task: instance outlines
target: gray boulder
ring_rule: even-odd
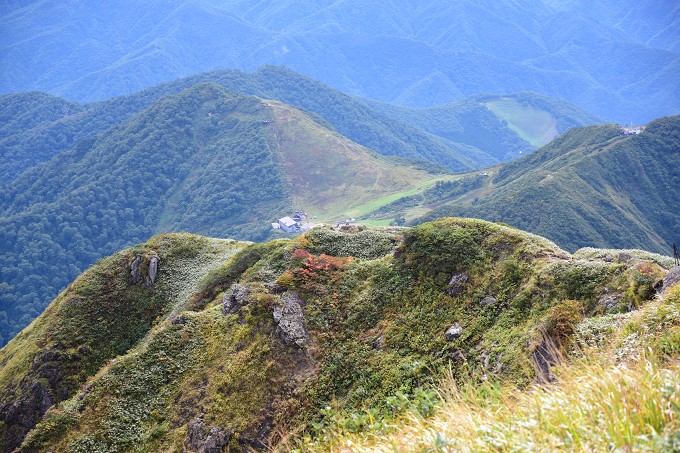
[[[460,337],[461,336],[463,332],[463,328],[462,327],[458,321],[456,321],[452,326],[448,328],[445,334],[445,337],[447,341],[451,341],[456,339]]]
[[[235,313],[243,306],[247,304],[247,300],[250,290],[247,286],[239,284],[233,284],[223,298],[223,314],[231,314]]]
[[[302,347],[308,342],[309,338],[305,325],[304,312],[304,300],[295,292],[289,291],[281,295],[280,304],[275,307],[273,313],[274,320],[277,325],[276,332],[279,337],[288,345],[294,345],[298,347]]]
[[[137,284],[142,281],[142,277],[140,273],[140,269],[142,257],[139,255],[137,255],[132,262],[130,266],[130,284]]]
[[[198,417],[187,424],[187,436],[184,443],[184,452],[205,453],[223,453],[230,442],[232,435],[231,431],[217,427],[213,427],[208,431],[205,423],[202,417]]]
[[[484,307],[493,305],[497,303],[497,299],[491,296],[486,296],[480,301],[480,305]]]
[[[222,453],[227,446],[231,438],[231,432],[223,430],[217,427],[213,427],[210,431],[205,441],[202,453]]]
[[[662,292],[664,292],[669,288],[674,285],[680,283],[680,266],[676,266],[670,270],[663,280]]]
[[[160,261],[159,257],[153,251],[149,263],[147,275],[145,283],[148,288],[154,285],[156,278]]]
[[[467,283],[469,279],[469,275],[466,273],[459,273],[452,276],[451,280],[449,281],[448,288],[446,291],[450,296],[455,297],[464,291]]]

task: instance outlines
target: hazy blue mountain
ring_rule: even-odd
[[[532,91],[565,99],[588,111],[621,122],[646,122],[658,116],[680,113],[678,30],[680,22],[678,7],[671,2],[593,2],[564,0],[391,1],[300,1],[254,2],[217,0],[121,1],[111,8],[83,0],[53,1],[7,2],[0,11],[0,65],[0,92],[38,89],[79,101],[99,100],[132,92],[189,74],[230,67],[251,71],[263,64],[282,64],[346,92],[382,101],[416,107],[439,105],[481,93],[499,94]]]

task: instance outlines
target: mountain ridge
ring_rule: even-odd
[[[680,234],[675,214],[680,208],[674,195],[678,190],[678,152],[680,116],[659,118],[648,124],[642,133],[626,135],[621,127],[612,125],[575,128],[557,138],[551,143],[520,159],[494,167],[484,172],[470,173],[457,182],[451,182],[419,195],[395,201],[393,205],[384,207],[368,218],[383,219],[405,214],[416,222],[448,215],[468,215],[512,224],[554,240],[567,249],[573,251],[588,244],[601,247],[634,247],[665,253]]]
[[[524,389],[543,377],[539,369],[552,366],[540,356],[546,335],[564,343],[575,334],[562,324],[574,319],[601,323],[646,305],[673,263],[670,258],[644,252],[591,250],[572,256],[546,239],[509,227],[478,220],[448,218],[409,229],[374,229],[343,232],[317,228],[297,238],[252,244],[185,234],[165,234],[104,259],[77,278],[39,318],[0,351],[0,393],[2,400],[0,443],[5,450],[20,446],[19,451],[123,449],[199,451],[212,443],[238,451],[274,447],[289,430],[318,438],[340,418],[356,419],[355,433],[372,426],[353,416],[369,409],[374,421],[390,422],[405,410],[420,410],[431,415],[436,397],[428,385],[446,369],[462,382],[510,380]]]
[[[203,82],[216,83],[235,93],[280,101],[321,116],[338,131],[354,141],[382,154],[429,160],[452,170],[459,171],[491,165],[507,155],[512,157],[531,150],[531,146],[481,106],[475,104],[469,111],[453,108],[446,108],[446,118],[453,124],[466,124],[465,128],[457,126],[452,136],[448,131],[451,125],[433,118],[426,110],[412,112],[405,118],[399,108],[380,105],[336,91],[321,83],[282,67],[266,66],[250,74],[235,70],[219,71],[189,77],[157,86],[132,95],[77,107],[73,115],[67,115],[52,122],[44,121],[35,128],[0,136],[2,172],[0,176],[7,181],[34,163],[46,160],[84,139],[95,135],[147,107],[156,100]],[[551,100],[553,107],[544,108],[561,124],[583,125],[602,121],[561,101]],[[43,96],[35,93],[0,97],[0,104],[6,112],[15,111],[23,118],[35,108],[33,98]],[[422,127],[409,124],[421,121]]]

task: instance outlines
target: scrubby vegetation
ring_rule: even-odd
[[[671,452],[680,450],[680,371],[677,360],[680,349],[680,286],[675,286],[660,298],[647,304],[638,311],[624,315],[609,315],[572,321],[574,355],[563,358],[562,366],[555,368],[556,380],[555,384],[519,389],[506,381],[462,382],[449,375],[439,382],[434,414],[424,414],[412,409],[388,425],[356,432],[342,425],[336,425],[316,440],[309,438],[298,446],[299,451],[455,451],[648,451]]]
[[[673,315],[665,308],[652,317],[649,301],[666,270],[656,261],[637,256],[626,260],[576,259],[551,242],[509,227],[476,220],[445,219],[410,229],[378,229],[344,233],[318,228],[298,238],[261,244],[230,245],[233,256],[215,255],[213,270],[188,290],[180,285],[171,291],[183,294],[182,301],[167,302],[142,332],[142,340],[112,354],[78,377],[35,426],[25,440],[22,450],[125,451],[194,450],[207,441],[210,431],[233,450],[270,447],[328,450],[343,447],[348,440],[373,448],[377,442],[389,442],[402,426],[403,439],[411,439],[409,419],[424,427],[445,416],[450,405],[463,404],[476,414],[465,427],[508,402],[509,395],[520,395],[537,382],[561,382],[560,355],[571,357],[587,345],[610,344],[612,330],[631,333],[620,342],[637,350],[649,341],[658,341],[658,349],[675,354],[677,335],[651,335],[633,309],[672,326]],[[0,354],[5,364],[22,349],[25,364],[38,353],[43,327],[54,319],[60,319],[59,300],[72,300],[79,291],[75,282],[26,333],[13,340]],[[210,248],[182,245],[189,237],[164,241],[161,237],[134,250],[164,249],[159,244],[174,244],[171,249],[191,248],[195,262],[203,262]],[[426,449],[454,445],[455,434],[430,430],[411,444]],[[127,259],[107,260],[110,275],[128,275],[131,252],[126,252]],[[445,376],[464,390],[443,399],[436,386]],[[180,281],[174,271],[160,274],[151,295]],[[131,297],[141,290],[142,300],[149,300],[148,289],[121,281],[117,285]],[[475,445],[496,445],[503,434],[501,429],[482,435]],[[528,414],[528,402],[503,422],[511,426]],[[529,425],[517,439],[536,442]],[[16,376],[33,376],[29,369],[17,368]],[[17,423],[5,421],[5,443],[9,432]],[[670,420],[662,415],[655,426],[664,427]],[[71,318],[75,327],[86,321],[76,315]],[[102,273],[101,264],[85,275]],[[17,401],[18,394],[9,393],[8,401]],[[660,401],[650,394],[650,407]],[[87,336],[72,341],[86,342]]]
[[[176,310],[180,310],[187,296],[196,292],[198,282],[211,269],[218,266],[244,244],[229,240],[219,240],[183,234],[159,236],[142,245],[123,251],[103,260],[80,276],[62,293],[57,297],[47,310],[9,344],[3,348],[0,371],[0,401],[2,448],[11,450],[48,407],[70,397],[108,361],[125,354],[149,333],[154,325]],[[157,284],[147,285],[149,260],[155,256],[161,260]],[[50,412],[47,425],[51,429],[61,430],[69,420]],[[130,266],[136,257],[140,257],[139,266],[140,282],[132,284]]]

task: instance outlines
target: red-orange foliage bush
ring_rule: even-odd
[[[327,285],[340,277],[340,271],[348,265],[352,259],[351,257],[336,257],[323,254],[316,256],[300,249],[296,249],[293,253],[292,259],[294,263],[299,260],[299,266],[291,270],[294,282],[299,288],[322,295],[328,293]]]

